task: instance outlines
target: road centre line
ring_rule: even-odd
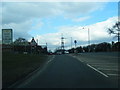
[[[88,64],[87,65],[87,66],[98,72],[104,76],[106,77],[110,77],[109,76],[100,71]]]

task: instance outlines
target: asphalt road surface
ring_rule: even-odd
[[[76,59],[70,56],[66,55],[57,55],[52,59],[54,60],[49,61],[49,62],[42,72],[41,71],[37,73],[20,85],[19,84],[19,88],[116,88],[118,87],[117,84],[112,82],[109,77],[106,77],[100,73],[89,67],[84,63],[83,63]]]

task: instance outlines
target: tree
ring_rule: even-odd
[[[83,48],[80,46],[81,47],[77,47],[76,49],[78,53],[79,53],[83,52]]]
[[[108,28],[108,33],[111,34],[116,34],[117,39],[118,37],[118,42],[120,42],[120,37],[119,39],[120,35],[120,22],[116,22],[115,25],[112,26],[112,28]]]
[[[106,42],[102,42],[104,43],[100,43],[96,45],[95,51],[98,52],[104,52],[111,51],[111,44]]]
[[[16,45],[28,45],[28,41],[26,39],[22,38],[19,38],[15,40],[14,43]]]

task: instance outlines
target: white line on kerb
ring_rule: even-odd
[[[87,64],[87,66],[88,66],[101,74],[106,77],[108,77],[108,75],[107,75],[93,67],[91,65]]]
[[[47,63],[47,64],[52,61],[55,57],[54,55]]]

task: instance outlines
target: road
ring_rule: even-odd
[[[105,75],[107,75],[111,78],[118,80],[119,76],[118,72],[120,56],[119,55],[120,52],[96,52],[98,53],[92,52],[94,53],[90,52],[92,53],[86,53],[72,54],[68,54],[74,57],[75,58],[76,58],[82,62],[83,62],[90,65],[95,68],[98,69],[98,70],[103,72],[107,74]]]
[[[49,61],[49,62],[42,72],[40,71],[27,80],[22,83],[22,84],[17,87],[19,88],[117,88],[117,84],[112,82],[109,77],[107,77],[91,68],[84,63],[83,63],[76,59],[70,56],[66,55],[57,55],[52,59],[54,60]]]

